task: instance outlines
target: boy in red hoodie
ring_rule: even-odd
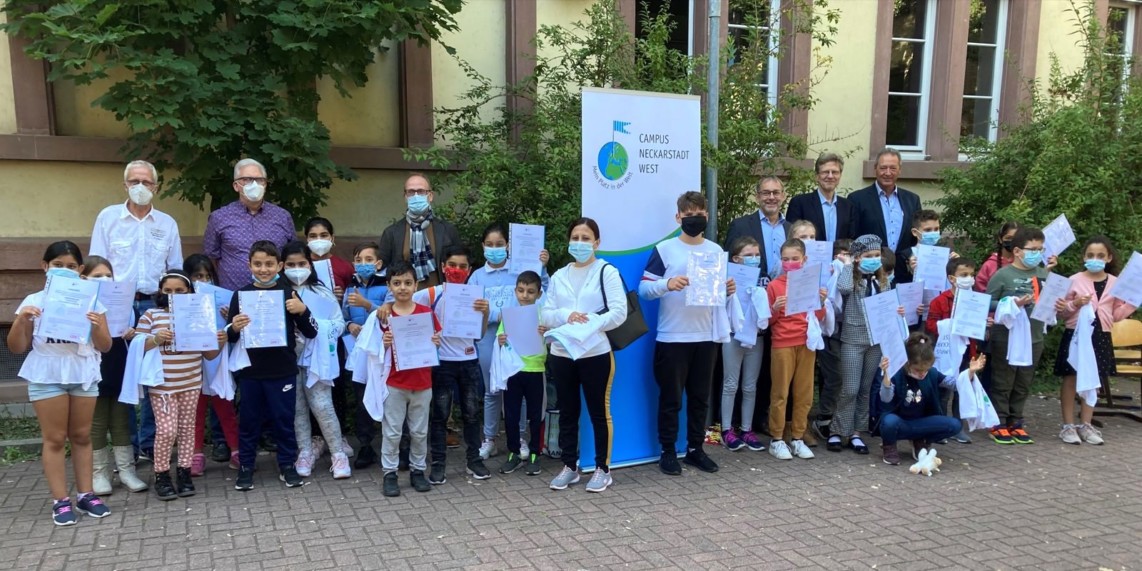
[[[938,340],[938,322],[951,318],[955,296],[958,291],[971,291],[976,282],[976,264],[967,258],[951,258],[946,267],[950,288],[931,301],[925,329],[934,340]],[[977,340],[969,339],[969,343],[962,360],[960,370],[966,369],[978,353]],[[948,407],[949,398],[955,394],[952,389],[940,388],[941,399],[944,403],[944,410],[950,410],[954,416],[958,418],[958,402],[952,402],[953,408]],[[959,443],[971,443],[971,437],[963,429],[954,438]],[[990,316],[988,322],[989,329],[993,322]]]
[[[804,243],[796,238],[783,243],[781,250],[782,274],[768,284],[767,291],[773,317],[770,321],[771,343],[771,399],[769,413],[769,431],[772,438],[769,451],[776,459],[789,460],[794,455],[804,459],[814,458],[813,454],[803,440],[807,425],[808,413],[813,401],[813,387],[816,352],[807,347],[808,318],[805,312],[786,316],[787,273],[802,268],[807,260]],[[789,447],[781,438],[785,429],[787,401],[791,386],[793,392],[792,441]],[[824,319],[826,312],[823,304],[827,297],[827,289],[821,288],[819,292],[822,306],[813,313],[816,320]]]

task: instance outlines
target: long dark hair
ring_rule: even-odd
[[[1099,244],[1104,246],[1111,257],[1111,261],[1106,264],[1105,271],[1110,274],[1117,276],[1120,266],[1118,251],[1114,247],[1107,236],[1103,235],[1095,235],[1088,239],[1084,244],[1082,248],[1082,255],[1085,259],[1087,249],[1092,245]]]
[[[996,236],[996,245],[997,269],[1003,267],[1003,254],[1004,250],[1003,245],[1003,236],[1013,230],[1019,230],[1022,226],[1019,222],[1012,220],[1007,220],[1001,227]],[[1014,256],[1013,251],[1012,252],[1012,256]]]
[[[184,261],[183,266],[183,271],[187,274],[191,276],[203,270],[209,275],[212,283],[216,285],[218,282],[218,275],[214,264],[208,256],[200,253],[190,254]]]
[[[66,255],[71,255],[76,261],[77,265],[83,266],[84,262],[83,257],[79,248],[75,243],[67,240],[55,242],[49,245],[45,251],[43,258],[43,262],[48,263],[57,258]]]
[[[283,263],[292,255],[302,254],[310,264],[311,272],[307,280],[302,285],[311,286],[323,286],[332,291],[332,285],[325,284],[318,279],[315,271],[313,271],[313,264],[312,253],[305,242],[295,240],[290,242],[282,248],[281,255],[283,266],[280,274],[282,278],[288,280],[285,273],[286,268]]]

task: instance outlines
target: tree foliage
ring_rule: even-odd
[[[478,244],[483,225],[494,220],[548,225],[548,248],[558,262],[566,258],[564,228],[580,214],[581,190],[581,87],[610,87],[657,92],[703,94],[706,89],[706,57],[692,57],[668,46],[671,32],[678,24],[666,13],[640,13],[642,38],[633,37],[613,0],[600,0],[587,9],[581,20],[566,26],[541,26],[535,39],[537,59],[534,73],[515,85],[498,85],[461,59],[460,64],[473,86],[463,95],[460,107],[437,109],[437,135],[444,143],[434,148],[407,152],[410,158],[429,161],[437,167],[462,165],[467,168],[447,174],[436,185],[453,191],[452,199],[438,209],[459,225],[467,243]],[[786,86],[775,107],[758,87],[766,59],[782,49],[780,42],[768,42],[758,26],[745,35],[745,45],[735,50],[731,44],[720,55],[724,72],[721,88],[720,145],[716,150],[703,140],[703,162],[719,167],[719,220],[727,220],[754,208],[753,197],[759,172],[783,172],[802,183],[812,177],[795,162],[806,155],[807,141],[784,132],[780,123],[787,110],[811,108],[810,84]],[[791,18],[798,32],[810,33],[820,42],[829,45],[839,16],[822,0],[797,0]],[[734,3],[746,11],[748,23],[773,25],[781,15],[765,12],[768,0],[744,0]],[[521,98],[531,104],[520,111],[506,104],[509,97]]]
[[[93,103],[127,124],[131,134],[123,156],[148,158],[161,168],[175,167],[180,174],[165,187],[165,192],[203,207],[209,197],[213,209],[234,199],[229,165],[241,157],[255,157],[270,169],[274,199],[301,219],[316,212],[334,178],[353,179],[353,171],[330,160],[330,134],[317,115],[317,80],[330,77],[341,96],[367,83],[366,67],[394,42],[411,38],[427,41],[457,27],[453,18],[464,0],[191,0],[176,2],[153,0],[70,0],[45,4],[32,0],[8,0],[3,8],[7,16],[4,32],[30,40],[26,53],[50,63],[50,80],[68,79],[82,85],[111,77],[120,78]]]

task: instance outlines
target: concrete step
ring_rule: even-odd
[[[0,381],[0,404],[17,404],[28,403],[27,382],[20,379],[5,379]]]

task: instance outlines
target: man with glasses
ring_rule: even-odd
[[[840,239],[852,239],[856,237],[852,232],[852,206],[846,198],[838,195],[837,191],[844,166],[843,159],[835,153],[828,152],[820,154],[815,163],[816,178],[818,185],[817,191],[796,196],[791,199],[787,211],[786,217],[791,224],[801,220],[807,220],[815,226],[817,238],[822,241],[834,242]]]
[[[384,230],[380,239],[380,257],[385,268],[398,259],[408,262],[415,270],[418,291],[444,283],[442,275],[443,264],[442,253],[452,246],[461,245],[461,239],[455,226],[435,217],[432,208],[434,193],[426,176],[420,173],[412,173],[405,179],[403,194],[407,207],[404,217]]]
[[[247,158],[239,161],[234,165],[232,186],[239,199],[214,211],[209,217],[205,231],[203,247],[204,251],[215,263],[219,276],[219,286],[231,290],[236,290],[250,282],[248,255],[252,244],[261,240],[272,241],[279,249],[298,237],[293,220],[288,211],[276,205],[264,201],[264,196],[268,183],[266,171],[263,165],[254,159]]]

